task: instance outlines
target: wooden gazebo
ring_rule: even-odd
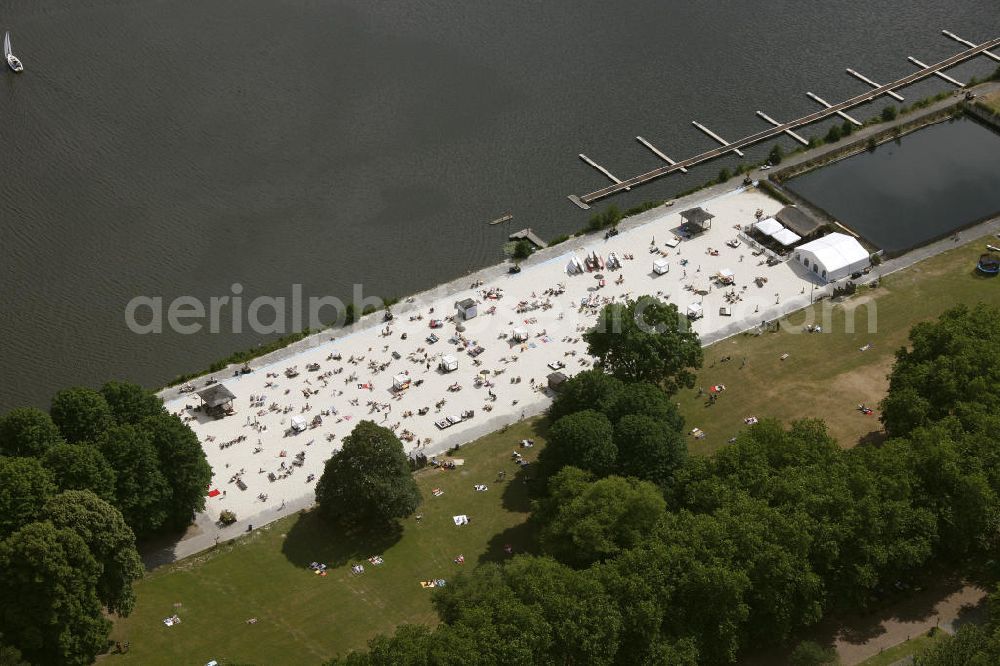
[[[233,402],[236,396],[227,388],[222,384],[215,384],[199,392],[198,395],[202,401],[202,405],[206,413],[219,417],[234,413]]]
[[[711,228],[711,220],[715,217],[701,207],[697,207],[680,212],[680,214],[684,220],[682,227],[684,231],[690,234],[696,234],[704,232]]]

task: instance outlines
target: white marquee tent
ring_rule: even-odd
[[[858,240],[847,234],[835,232],[799,246],[795,251],[795,259],[819,276],[828,281],[836,281],[864,269],[870,265],[869,253]]]

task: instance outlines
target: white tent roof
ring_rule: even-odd
[[[797,251],[808,251],[814,254],[816,260],[822,263],[826,270],[832,272],[869,258],[869,253],[854,237],[838,232],[834,232],[798,247]]]
[[[784,229],[784,226],[773,217],[767,217],[756,224],[756,229],[765,235],[772,236],[776,233]]]
[[[701,313],[703,309],[702,303],[690,303],[687,309],[688,313],[696,315]]]
[[[773,234],[772,238],[785,246],[789,246],[801,240],[801,237],[790,230],[786,228],[782,228],[781,230]]]
[[[732,278],[736,275],[731,269],[725,268],[719,271],[719,275],[720,275],[726,278]]]

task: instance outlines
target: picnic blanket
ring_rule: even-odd
[[[453,516],[454,525],[458,526],[465,525],[469,523],[469,519],[467,515],[464,514],[460,515]]]

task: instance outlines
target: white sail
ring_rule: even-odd
[[[12,52],[10,42],[10,35],[9,31],[5,33],[4,44],[4,57],[10,56]]]

